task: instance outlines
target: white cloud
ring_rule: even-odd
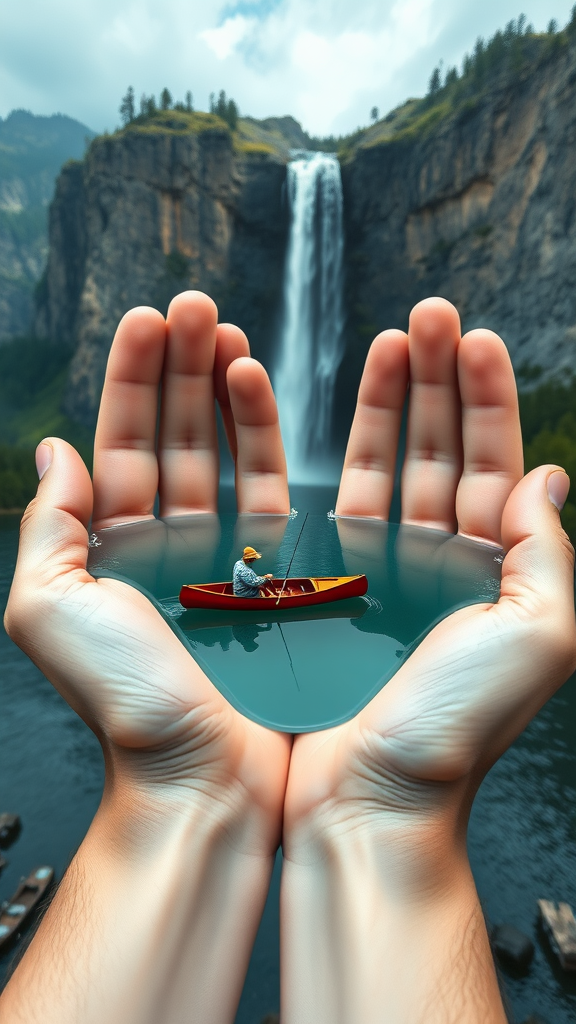
[[[116,51],[135,55],[144,54],[152,48],[158,36],[158,20],[151,17],[148,11],[138,9],[138,5],[134,4],[130,9],[114,16],[110,23],[102,32],[102,41],[105,46],[109,45]]]
[[[217,28],[204,30],[198,34],[200,39],[204,40],[219,61],[224,60],[232,54],[239,44],[247,35],[256,22],[253,18],[249,19],[238,13],[233,17],[228,18]]]
[[[430,27],[432,0],[413,0],[405,7],[418,8],[418,17],[411,20],[411,33],[405,33],[404,18],[397,15],[398,3],[392,11],[388,23],[373,31],[342,31],[337,34],[321,35],[308,31],[298,32],[292,47],[291,62],[299,84],[295,98],[295,109],[314,134],[322,134],[326,122],[333,126],[338,119],[356,107],[358,99],[371,91],[375,93],[384,91],[408,57],[421,50],[433,41],[434,35]]]
[[[25,106],[37,113],[67,112],[97,130],[117,125],[119,101],[130,83],[137,93],[158,94],[165,85],[178,100],[191,88],[197,108],[206,109],[209,94],[223,89],[236,100],[242,112],[258,116],[293,113],[312,134],[343,133],[368,122],[370,108],[375,105],[384,113],[411,95],[423,95],[433,68],[442,57],[446,66],[460,62],[465,51],[471,50],[478,35],[489,36],[522,9],[537,28],[544,28],[552,16],[564,25],[574,0],[483,0],[482,4],[452,0],[259,0],[162,0],[105,0],[22,0],[17,4],[4,4],[0,37],[0,113],[3,117],[14,107]]]

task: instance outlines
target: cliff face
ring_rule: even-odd
[[[346,354],[338,377],[342,434],[347,426],[368,345],[378,331],[391,326],[406,328],[411,305],[430,294],[444,295],[461,311],[464,331],[483,324],[499,333],[507,343],[523,386],[541,370],[541,379],[576,367],[576,45],[566,42],[523,71],[497,77],[477,95],[451,107],[443,101],[430,110],[414,100],[355,138],[342,159],[346,245]],[[280,312],[282,276],[288,229],[284,192],[285,164],[297,135],[292,119],[243,120],[234,137],[210,115],[190,115],[199,122],[193,130],[182,121],[186,114],[164,113],[165,121],[94,141],[83,163],[67,165],[61,175],[51,212],[49,269],[40,291],[36,332],[75,348],[65,410],[80,423],[93,423],[108,351],[118,321],[128,308],[146,302],[165,310],[173,294],[190,287],[205,290],[215,298],[222,318],[236,322],[247,332],[255,355],[270,366]]]
[[[26,335],[30,329],[34,311],[33,294],[35,286],[43,271],[48,253],[48,205],[53,195],[56,178],[64,160],[82,155],[87,137],[92,137],[90,130],[80,123],[64,116],[38,117],[24,110],[11,111],[6,120],[0,119],[0,343],[16,335]]]
[[[233,320],[245,330],[258,357],[269,344],[279,305],[287,226],[281,191],[285,176],[285,161],[258,143],[235,151],[229,131],[212,127],[199,132],[129,131],[95,141],[83,162],[66,166],[61,173],[50,215],[50,256],[37,310],[36,334],[57,339],[75,348],[64,410],[75,420],[90,426],[94,421],[109,348],[120,317],[134,305],[151,304],[164,311],[173,295],[193,287],[208,292],[218,304],[221,320]]]
[[[358,376],[368,344],[376,332],[388,327],[406,328],[410,306],[428,295],[443,295],[461,311],[464,331],[480,325],[493,329],[505,339],[522,384],[522,369],[543,367],[542,378],[576,366],[576,50],[570,47],[541,65],[537,70],[503,82],[427,131],[404,132],[384,143],[360,146],[343,166],[347,248],[348,346],[341,374],[341,394],[348,393],[350,375]]]

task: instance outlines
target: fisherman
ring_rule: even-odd
[[[260,588],[264,586],[266,582],[273,579],[273,574],[267,574],[259,577],[251,566],[254,561],[263,557],[252,547],[247,545],[244,549],[242,558],[235,563],[233,571],[233,591],[235,596],[247,598],[256,598],[261,596]]]

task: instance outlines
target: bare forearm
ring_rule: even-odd
[[[318,859],[285,860],[282,889],[282,967],[284,1024],[409,1024],[506,1024],[481,909],[465,856],[456,855],[445,861],[440,884],[420,873],[412,875],[412,867],[395,856],[388,856],[375,838],[355,835],[327,842]]]
[[[79,1024],[179,1024],[196,1020],[206,1024],[226,1024],[233,1021],[270,878],[272,858],[239,852],[234,847],[235,824],[220,807],[191,807],[189,812],[164,817],[156,808],[150,818],[126,821],[126,806],[104,803],[25,955],[0,1000],[0,1016],[4,1024]]]

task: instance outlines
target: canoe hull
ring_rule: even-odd
[[[368,585],[365,575],[348,577],[333,577],[301,578],[288,580],[285,591],[278,602],[278,596],[284,582],[281,578],[270,581],[268,585],[274,588],[276,593],[271,596],[266,595],[256,598],[245,598],[234,596],[231,583],[206,585],[184,585],[181,589],[179,597],[180,603],[186,608],[207,608],[215,610],[254,611],[266,614],[267,610],[275,610],[304,607],[311,607],[345,599],[362,596],[366,593]]]
[[[11,942],[18,935],[30,916],[54,881],[54,871],[52,867],[41,866],[36,869],[26,878],[22,880],[10,901],[5,901],[0,907],[0,949]]]

